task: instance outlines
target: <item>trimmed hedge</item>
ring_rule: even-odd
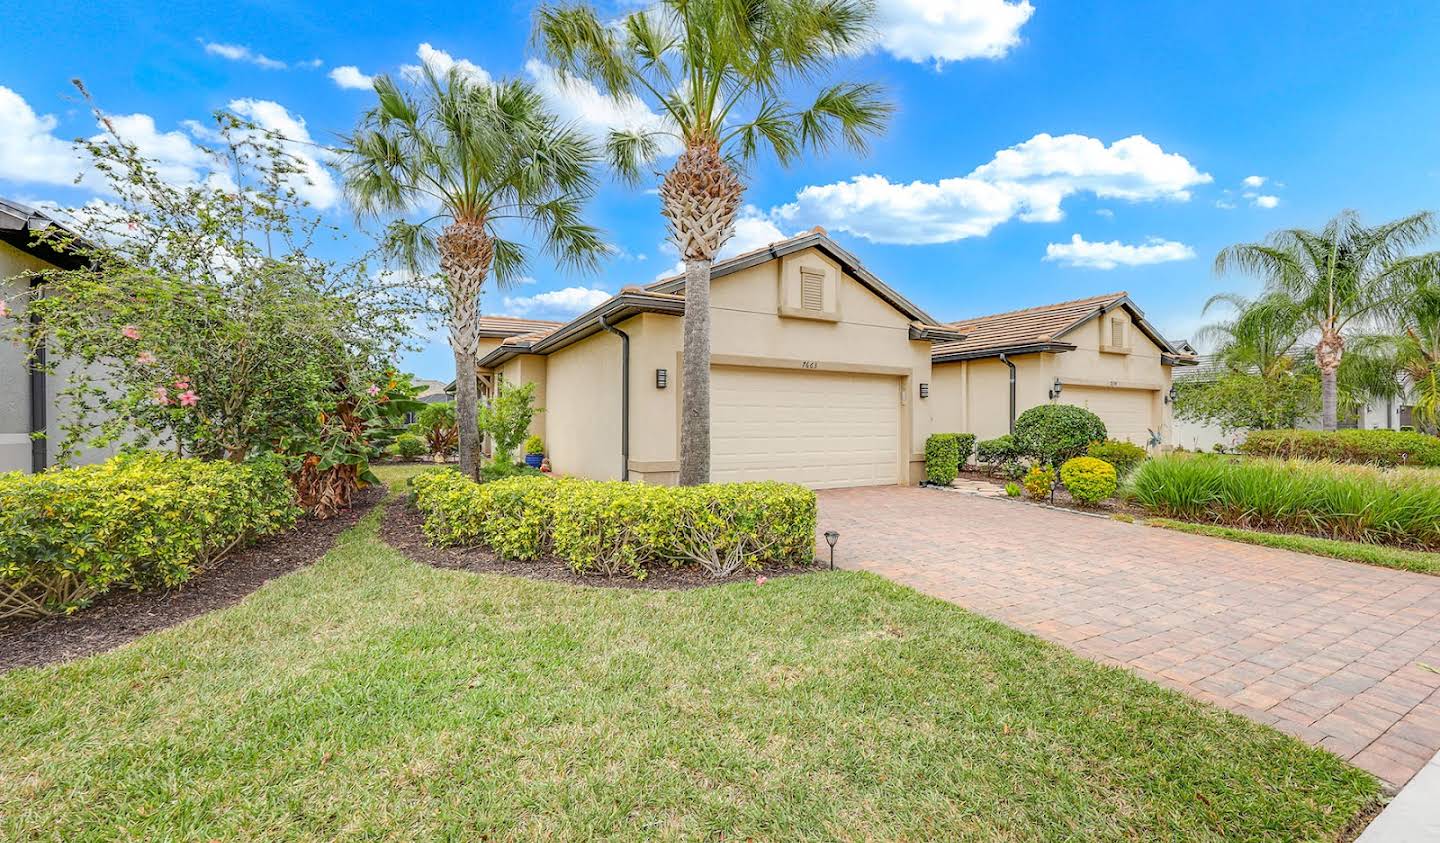
[[[114,588],[174,587],[221,560],[234,548],[254,538],[292,527],[299,514],[284,464],[270,456],[240,464],[184,459],[158,454],[118,457],[102,464],[27,475],[16,473],[0,474],[0,617],[70,613]]]
[[[1288,459],[1301,459],[1375,465],[1385,467],[1412,465],[1432,467],[1440,466],[1440,438],[1420,433],[1388,430],[1340,430],[1331,432],[1304,430],[1265,430],[1250,432],[1238,450],[1248,455]]]
[[[1440,476],[1428,469],[1381,469],[1359,465],[1198,455],[1172,455],[1145,461],[1126,481],[1126,497],[1156,514],[1186,520],[1271,529],[1323,537],[1427,549],[1440,549]]]
[[[927,481],[932,484],[941,485],[950,485],[955,479],[962,464],[959,451],[958,434],[939,433],[928,436],[925,445],[925,468]]]
[[[697,564],[716,577],[766,562],[807,564],[813,561],[817,511],[815,493],[798,485],[769,482],[672,487],[633,483],[544,477],[515,477],[477,485],[453,471],[425,473],[413,479],[416,506],[424,516],[424,532],[436,544],[485,545],[504,558],[535,561],[549,553],[578,573],[592,572],[645,578],[649,566]]]
[[[1018,470],[1022,455],[1011,435],[1005,434],[993,439],[980,441],[976,446],[976,459],[978,464],[987,466],[992,475],[1002,471],[1013,479],[1019,474]]]
[[[1021,454],[1041,462],[1057,465],[1070,458],[1083,455],[1092,443],[1104,441],[1107,437],[1107,430],[1102,420],[1092,412],[1079,406],[1064,404],[1044,404],[1027,409],[1016,418],[1014,425],[1014,441]]]
[[[1123,477],[1149,457],[1144,448],[1129,442],[1112,440],[1092,443],[1087,450],[1087,456],[1105,461],[1113,466],[1118,476]]]
[[[1112,496],[1117,489],[1117,470],[1111,463],[1095,457],[1084,456],[1073,458],[1062,464],[1060,471],[1061,481],[1074,500],[1082,504],[1093,505]]]

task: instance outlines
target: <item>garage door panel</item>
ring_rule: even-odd
[[[897,378],[836,373],[717,366],[712,372],[712,479],[721,482],[769,479],[800,483],[815,488],[893,484],[898,482],[900,410]]]
[[[1151,392],[1133,389],[1072,387],[1066,386],[1062,393],[1062,402],[1087,408],[1101,418],[1105,424],[1110,438],[1146,446],[1149,440],[1149,431],[1157,426],[1152,419],[1153,401]]]

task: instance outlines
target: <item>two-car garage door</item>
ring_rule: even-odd
[[[1087,408],[1101,418],[1105,424],[1110,438],[1144,446],[1148,444],[1151,429],[1158,427],[1153,420],[1153,393],[1149,391],[1129,389],[1094,387],[1066,386],[1062,393],[1061,402]]]
[[[716,366],[712,371],[712,481],[782,480],[819,488],[896,484],[899,480],[900,380],[894,377],[831,372]]]

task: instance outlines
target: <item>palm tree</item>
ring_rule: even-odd
[[[580,208],[594,191],[594,169],[600,154],[584,136],[559,122],[529,85],[518,81],[479,83],[453,68],[442,76],[427,66],[412,90],[406,90],[384,75],[374,81],[378,102],[345,139],[343,159],[346,193],[360,218],[405,215],[419,209],[434,209],[429,217],[415,224],[399,218],[387,228],[386,246],[399,265],[423,278],[438,266],[448,299],[448,325],[456,369],[456,411],[461,471],[475,477],[479,460],[476,370],[481,291],[488,277],[503,289],[521,276],[527,261],[527,247],[507,236],[515,226],[528,227],[545,252],[562,265],[592,269],[605,249],[597,230],[581,221]]]
[[[1314,359],[1321,376],[1322,426],[1327,431],[1337,429],[1338,377],[1348,335],[1383,326],[1403,309],[1407,296],[1413,293],[1416,275],[1440,263],[1440,253],[1407,256],[1408,251],[1431,236],[1436,228],[1434,215],[1424,211],[1374,227],[1363,226],[1354,212],[1345,210],[1319,231],[1288,229],[1274,232],[1262,243],[1237,244],[1220,251],[1214,266],[1219,275],[1236,268],[1263,277],[1267,294],[1281,295],[1292,303],[1315,342]]]
[[[643,102],[659,110],[665,124],[662,128],[629,128],[612,131],[606,144],[609,161],[623,178],[637,183],[645,164],[660,156],[667,137],[683,150],[659,186],[663,217],[685,264],[680,484],[707,483],[710,469],[710,269],[717,253],[731,236],[744,189],[738,171],[767,148],[786,166],[807,150],[820,151],[840,142],[863,151],[869,137],[882,132],[892,109],[875,84],[847,82],[822,86],[808,107],[796,108],[786,98],[786,88],[810,83],[840,58],[860,52],[871,35],[874,9],[872,0],[660,0],[611,24],[586,5],[546,5],[538,13],[536,37],[561,74],[588,79],[604,92],[628,102]]]
[[[1292,370],[1294,362],[1293,352],[1307,330],[1302,315],[1288,296],[1273,293],[1251,298],[1232,293],[1223,293],[1210,297],[1202,311],[1202,315],[1217,305],[1228,305],[1236,311],[1232,319],[1204,325],[1196,334],[1197,341],[1214,344],[1217,359],[1232,371],[1253,372],[1264,377],[1274,377]]]

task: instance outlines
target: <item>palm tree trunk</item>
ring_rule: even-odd
[[[710,289],[711,260],[686,260],[685,265],[685,315],[683,319],[681,428],[679,485],[696,485],[709,482],[710,469],[711,389],[710,352],[711,348]]]
[[[460,469],[467,477],[478,478],[480,454],[476,412],[477,405],[476,358],[479,340],[480,294],[494,254],[493,241],[482,220],[455,220],[437,239],[441,270],[445,277],[450,312],[449,316],[450,340],[456,364],[456,418],[458,429]]]
[[[1338,428],[1337,383],[1337,369],[1321,369],[1322,404],[1322,431],[1334,431]]]
[[[473,478],[478,477],[479,445],[479,436],[477,424],[477,405],[478,401],[475,370],[475,353],[462,349],[453,349],[456,368],[456,420],[458,432],[460,470],[465,476]]]
[[[1315,360],[1321,376],[1322,396],[1322,431],[1335,431],[1338,426],[1338,369],[1343,355],[1344,345],[1343,335],[1329,327],[1323,330],[1315,351]]]

